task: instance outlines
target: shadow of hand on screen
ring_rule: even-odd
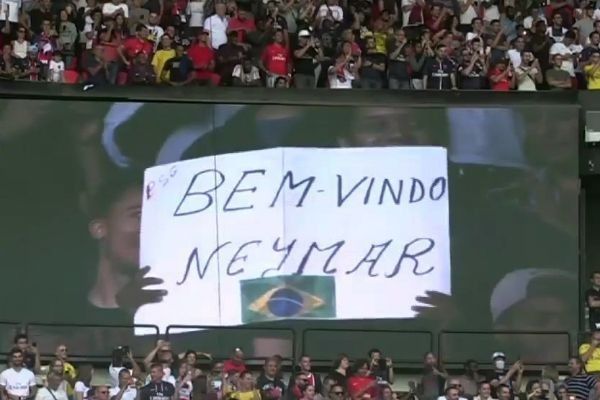
[[[426,296],[418,296],[414,299],[423,305],[411,306],[412,311],[416,312],[415,318],[434,321],[439,325],[442,329],[450,325],[460,317],[460,313],[459,308],[454,298],[450,295],[435,291],[425,291]]]
[[[145,276],[150,272],[151,266],[146,266],[137,271],[133,278],[117,295],[117,302],[120,308],[128,311],[132,314],[136,312],[138,308],[145,304],[162,302],[164,296],[167,295],[167,291],[158,289],[145,289],[149,286],[155,286],[163,283],[163,280],[159,278]]]

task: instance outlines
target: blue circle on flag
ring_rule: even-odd
[[[267,306],[269,310],[274,316],[281,317],[290,317],[299,314],[303,308],[304,302],[302,295],[293,289],[287,288],[281,288],[274,292],[267,302]]]

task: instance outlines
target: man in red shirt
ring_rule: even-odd
[[[357,369],[356,374],[348,379],[347,384],[348,393],[352,400],[360,400],[364,394],[369,394],[372,400],[378,397],[378,384],[376,378],[370,374],[369,364],[367,360],[359,360],[354,364]]]
[[[213,86],[218,86],[220,82],[221,78],[219,75],[214,72],[215,66],[215,57],[214,52],[209,43],[209,33],[207,30],[203,29],[199,34],[197,43],[189,48],[188,53],[188,57],[193,63],[196,74],[196,79],[200,81],[208,81]]]
[[[284,44],[283,30],[276,30],[274,37],[274,42],[266,47],[259,62],[259,66],[267,75],[267,87],[274,87],[275,82],[280,76],[289,79],[291,71],[291,62],[288,48]]]
[[[244,355],[243,351],[239,348],[235,348],[233,354],[232,358],[224,361],[223,366],[223,372],[227,374],[240,373],[247,370],[244,360]]]
[[[229,32],[237,32],[238,36],[238,44],[243,44],[247,42],[247,33],[256,31],[256,27],[255,22],[253,17],[251,17],[247,11],[238,7],[237,14],[234,18],[230,19],[227,30]]]
[[[138,54],[143,53],[150,59],[153,52],[153,44],[148,40],[149,32],[148,28],[142,24],[138,24],[136,28],[136,35],[125,40],[118,50],[119,55],[124,63],[129,67]]]

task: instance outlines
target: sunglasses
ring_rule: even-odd
[[[343,392],[332,392],[332,394],[340,396],[344,394]]]

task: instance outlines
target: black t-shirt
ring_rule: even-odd
[[[393,58],[390,55],[388,67],[389,77],[402,80],[406,80],[410,79],[407,57],[406,52],[407,46],[403,44],[401,49],[397,56]],[[388,54],[392,55],[391,54],[397,50],[399,46],[394,43],[390,47]]]
[[[452,88],[451,76],[455,71],[455,66],[453,62],[446,58],[440,62],[437,59],[431,58],[426,63],[424,74],[428,77],[427,84],[427,89],[435,89],[439,90]]]
[[[348,377],[335,370],[328,375],[326,379],[331,379],[333,380],[339,385],[346,387],[346,382]]]
[[[489,382],[502,380],[506,375],[508,371],[492,371],[487,374],[486,375],[486,380]],[[511,378],[511,379],[504,384],[510,388],[512,394],[515,381],[515,380]]]
[[[485,89],[485,83],[486,77],[483,71],[483,66],[480,62],[476,62],[473,67],[471,71],[468,75],[465,75],[461,72],[468,67],[462,65],[458,67],[459,76],[460,80],[460,89]]]
[[[364,60],[373,63],[368,66],[363,66],[361,73],[361,77],[366,79],[383,81],[385,77],[385,71],[381,71],[374,68],[373,64],[385,64],[387,58],[385,54],[377,52],[370,53],[365,53]],[[363,65],[365,63],[363,60]]]
[[[315,59],[317,52],[312,46],[304,53],[303,57],[294,57],[293,63],[294,65],[294,71],[296,74],[309,75],[314,75],[314,70],[318,64]],[[298,50],[303,48],[303,46],[297,45],[294,49],[294,51]]]
[[[592,297],[596,300],[600,300],[600,291],[593,288],[589,288],[585,293],[585,300],[587,305],[589,309],[589,316],[590,324],[594,324],[599,323],[600,325],[600,308],[595,308],[591,307],[588,301],[589,298]]]
[[[162,381],[158,383],[151,382],[147,385],[143,387],[140,392],[140,400],[171,400],[171,398],[175,393],[175,387],[171,383]]]
[[[171,82],[183,82],[187,80],[190,73],[193,69],[193,64],[187,56],[181,57],[175,57],[170,59],[165,63],[164,70],[169,72],[169,78]]]
[[[260,390],[262,398],[266,400],[271,400],[283,398],[285,391],[285,385],[280,379],[276,377],[272,379],[268,377],[263,373],[257,378],[257,388]]]

